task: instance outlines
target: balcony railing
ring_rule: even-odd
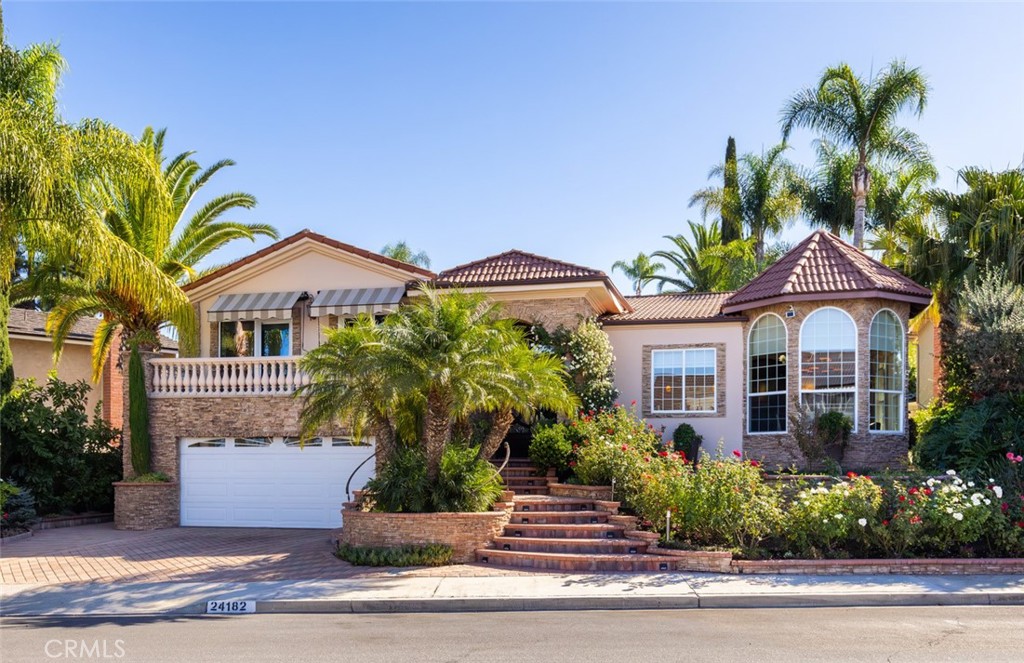
[[[308,377],[298,369],[298,357],[260,357],[256,358],[184,358],[152,360],[153,374],[151,397],[193,397],[252,396],[289,396],[302,385],[308,383]]]

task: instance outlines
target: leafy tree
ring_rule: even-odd
[[[728,139],[723,171],[723,203],[721,211],[721,230],[723,246],[743,237],[743,221],[735,139],[731,135]]]
[[[651,261],[650,257],[641,251],[631,262],[617,261],[612,265],[612,271],[618,270],[631,280],[632,286],[636,295],[640,296],[645,286],[657,278],[657,273],[664,270],[664,264],[655,261]]]
[[[760,154],[747,153],[740,160],[738,166],[740,208],[743,220],[749,234],[754,240],[755,259],[759,264],[764,261],[767,236],[778,233],[797,216],[800,206],[798,179],[794,166],[783,156],[788,147],[784,144],[779,144]],[[730,206],[729,194],[724,187],[708,187],[694,193],[690,200],[690,206],[700,205],[703,218],[707,219],[709,213],[719,213]],[[710,170],[709,177],[717,177],[725,173],[725,164],[721,164]]]
[[[864,247],[867,204],[872,175],[867,162],[872,158],[902,166],[930,161],[927,148],[916,134],[896,124],[899,113],[912,109],[919,117],[925,108],[928,92],[927,80],[918,68],[908,68],[903,61],[894,61],[874,79],[863,80],[845,63],[826,69],[816,86],[800,91],[788,101],[782,112],[783,141],[787,140],[795,128],[803,127],[815,130],[841,148],[856,149],[857,159],[851,178],[854,201],[854,245]]]
[[[158,305],[175,316],[191,315],[191,304],[181,291],[166,291],[173,284],[138,253],[112,235],[87,208],[80,193],[88,184],[111,176],[162,191],[160,175],[130,137],[99,120],[85,120],[77,124],[67,123],[59,116],[56,93],[65,64],[55,46],[44,44],[17,50],[6,41],[0,15],[0,405],[5,400],[13,382],[13,369],[9,346],[8,325],[17,252],[21,246],[30,254],[44,255],[49,265],[71,270],[89,284],[104,280],[113,288],[163,293]],[[169,205],[168,196],[154,196],[154,204],[162,208]]]
[[[404,241],[399,241],[392,244],[388,244],[382,248],[381,254],[396,260],[429,269],[431,264],[431,260],[425,251],[415,251]]]
[[[114,339],[119,331],[126,344],[159,348],[159,330],[168,325],[176,326],[183,340],[194,339],[195,320],[192,308],[185,310],[165,307],[164,302],[175,300],[181,293],[179,285],[202,275],[196,267],[213,252],[231,242],[242,239],[254,240],[258,236],[278,237],[277,230],[266,224],[229,221],[222,217],[235,210],[252,208],[257,203],[251,194],[235,192],[215,196],[193,213],[189,211],[200,192],[220,170],[235,164],[230,160],[221,160],[204,170],[192,157],[194,152],[184,152],[167,161],[163,153],[166,130],[155,131],[146,127],[138,143],[139,148],[162,174],[163,185],[170,194],[170,206],[159,206],[161,188],[152,185],[140,186],[133,180],[108,177],[91,187],[86,198],[89,209],[110,234],[166,276],[159,289],[132,287],[105,279],[96,284],[81,278],[62,278],[55,282],[43,279],[39,290],[55,292],[58,298],[46,324],[59,350],[75,324],[83,318],[103,316],[94,337],[92,355],[94,379],[100,375]]]

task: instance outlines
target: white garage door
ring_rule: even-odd
[[[342,525],[340,510],[346,498],[345,484],[355,468],[373,453],[373,446],[365,444],[354,445],[344,438],[314,438],[301,446],[297,438],[262,437],[258,438],[187,438],[181,440],[181,525],[186,526],[220,526],[298,528],[336,528]],[[350,490],[360,489],[373,474],[375,461],[371,460],[360,468],[351,483]]]

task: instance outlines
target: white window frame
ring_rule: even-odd
[[[280,356],[285,357],[292,356],[291,339],[294,331],[291,319],[290,320],[272,318],[264,320],[242,320],[222,321],[218,322],[217,347],[217,357],[222,357],[222,352],[220,326],[226,322],[254,322],[254,351],[259,352],[262,348],[262,334],[263,322],[273,325],[288,324],[288,343],[286,348],[286,354]],[[264,356],[260,354],[255,354],[251,357],[223,357],[226,358],[258,358]]]
[[[832,310],[839,311],[852,323],[854,332],[854,384],[852,388],[853,396],[853,426],[852,433],[858,432],[859,416],[858,416],[860,377],[861,367],[859,353],[859,337],[860,331],[854,319],[846,310],[833,306],[819,307],[807,315],[801,323],[798,339],[798,372],[797,377],[799,388],[799,406],[803,409],[803,394],[843,394],[851,392],[850,388],[838,388],[811,390],[804,390],[803,385],[803,331],[808,321],[819,311]]]
[[[899,430],[872,430],[869,423],[868,432],[874,434],[884,434],[895,435],[904,433],[906,426],[906,384],[908,343],[906,330],[900,317],[895,311],[887,308],[881,308],[874,314],[868,328],[868,374],[869,418],[870,414],[871,394],[876,393],[882,393],[889,394],[898,393],[900,397],[899,404]],[[900,383],[901,387],[900,391],[875,389],[871,389],[871,363],[870,359],[871,345],[871,331],[876,320],[882,312],[889,312],[896,320],[900,329],[902,373]]]
[[[746,429],[748,435],[779,435],[788,433],[788,412],[790,371],[790,362],[788,340],[789,331],[784,319],[776,313],[768,312],[757,317],[749,328],[746,343],[747,376],[745,388],[747,392]],[[751,339],[755,328],[762,319],[770,316],[774,317],[782,323],[784,334],[784,349],[786,356],[786,372],[785,389],[781,391],[752,393],[750,389],[752,376],[751,365]],[[784,404],[783,429],[779,431],[751,431],[751,399],[756,396],[772,396],[775,395],[783,395]]]
[[[719,390],[717,348],[711,347],[698,346],[698,347],[651,349],[651,371],[649,389],[649,395],[652,414],[691,414],[710,415],[718,413],[717,403]],[[686,352],[711,351],[713,359],[712,363],[714,380],[714,389],[712,399],[713,408],[708,410],[686,410]],[[682,353],[682,361],[683,395],[681,400],[683,409],[677,410],[661,410],[655,409],[655,390],[654,385],[656,376],[654,365],[654,356],[659,353]]]

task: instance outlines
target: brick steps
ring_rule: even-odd
[[[541,552],[583,554],[645,554],[648,544],[644,541],[621,538],[615,539],[592,538],[520,537],[514,536],[499,536],[494,539],[495,549],[528,552]]]
[[[675,562],[671,557],[643,554],[576,554],[509,551],[494,549],[481,549],[476,552],[477,562],[507,567],[580,572],[652,572],[673,570]]]
[[[519,495],[549,495],[548,476],[538,471],[528,459],[511,459],[506,467],[500,471],[500,475],[507,489]],[[500,461],[492,461],[500,466]]]
[[[574,511],[552,512],[535,511],[527,512],[514,512],[511,517],[510,524],[515,525],[520,524],[524,525],[531,524],[600,524],[607,523],[609,514],[607,511],[592,511]]]
[[[549,512],[568,512],[573,511],[590,513],[594,511],[594,501],[583,498],[566,498],[546,496],[526,496],[522,497],[516,496],[514,512],[530,512],[534,513]]]
[[[625,526],[603,523],[535,523],[523,524],[509,524],[506,528],[506,536],[534,538],[607,539],[625,539]]]

